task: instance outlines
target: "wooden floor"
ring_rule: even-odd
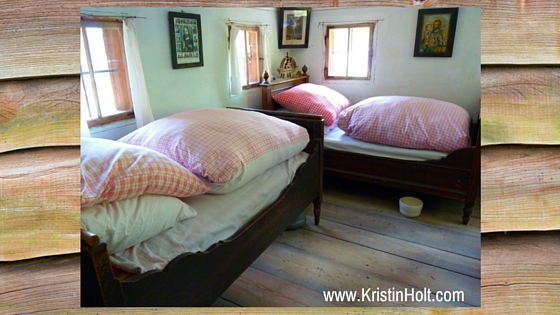
[[[313,226],[312,208],[306,209],[307,223],[302,229],[284,232],[221,297],[213,306],[264,306],[268,307],[329,306],[428,306],[435,307],[480,306],[480,203],[478,198],[468,226],[461,225],[462,202],[325,177],[324,198],[320,226]],[[464,293],[464,301],[435,302],[398,300],[394,292],[415,292],[419,298],[428,288],[431,292],[430,299],[436,299],[435,292],[460,291]],[[413,195],[425,201],[421,216],[409,219],[398,212],[399,197]],[[324,291],[355,291],[358,301],[325,301]],[[383,294],[387,298],[385,302],[378,301]]]

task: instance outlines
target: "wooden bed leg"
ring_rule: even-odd
[[[320,197],[313,201],[314,207],[314,221],[316,226],[318,226],[319,225],[321,209],[321,199]]]
[[[463,215],[462,220],[463,218],[463,225],[467,225],[468,223],[473,210],[472,209],[473,205],[465,205],[464,209],[463,210]]]

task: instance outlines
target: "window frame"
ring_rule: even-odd
[[[334,24],[326,25],[325,40],[325,53],[324,76],[324,80],[354,80],[367,81],[371,80],[372,76],[373,68],[374,46],[374,34],[376,23],[374,22],[367,22],[365,23],[341,24]],[[350,33],[350,28],[369,27],[370,31],[369,34],[368,52],[368,56],[367,67],[368,65],[367,74],[365,77],[345,76],[329,76],[329,69],[330,47],[329,43],[330,41],[330,29],[347,29]],[[346,62],[348,63],[349,59],[347,54]],[[348,66],[347,71],[348,73]],[[349,44],[348,47],[349,50]]]
[[[124,43],[124,30],[121,19],[98,17],[81,17],[81,38],[84,48],[86,61],[88,65],[88,70],[86,73],[80,65],[80,78],[81,92],[85,94],[86,105],[89,112],[91,105],[95,106],[100,117],[94,118],[87,118],[87,124],[89,128],[105,125],[119,121],[134,119],[135,116],[130,87],[130,80],[128,72],[126,55]],[[126,90],[122,95],[126,99],[127,103],[125,106],[130,108],[130,110],[115,114],[103,116],[101,110],[95,77],[97,71],[93,71],[93,64],[87,36],[86,28],[91,27],[106,27],[110,26],[114,28],[118,25],[120,31],[120,62],[123,66],[123,72],[121,75],[125,82],[119,82],[118,88]],[[91,83],[90,88],[95,98],[92,105],[88,99],[88,95],[86,92],[86,83],[83,77],[84,74],[89,74],[91,77]]]

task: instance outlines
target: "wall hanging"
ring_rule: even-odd
[[[173,69],[187,68],[194,67],[203,66],[203,51],[201,29],[201,22],[200,15],[194,14],[174,12],[169,12],[169,23],[170,27],[172,60]]]
[[[281,8],[279,11],[278,36],[278,48],[307,48],[309,40],[310,8]]]
[[[418,14],[416,36],[414,52],[414,57],[451,57],[452,55],[455,32],[458,13],[459,8],[438,8],[436,9],[419,9]]]

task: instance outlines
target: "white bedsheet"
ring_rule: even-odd
[[[397,159],[415,161],[437,160],[447,156],[447,153],[427,150],[409,149],[376,144],[354,139],[346,135],[344,131],[337,127],[326,134],[325,133],[324,142],[325,148],[342,151],[376,156]]]
[[[197,211],[198,215],[194,218],[182,221],[170,229],[137,245],[110,256],[113,265],[125,271],[133,273],[142,273],[153,269],[161,270],[174,258],[183,253],[203,251],[219,241],[228,239],[230,237],[256,214],[276,200],[282,191],[292,180],[298,167],[307,160],[308,154],[300,153],[291,159],[273,167],[250,181],[240,188],[230,193],[222,195],[212,195],[208,194],[181,199]]]

